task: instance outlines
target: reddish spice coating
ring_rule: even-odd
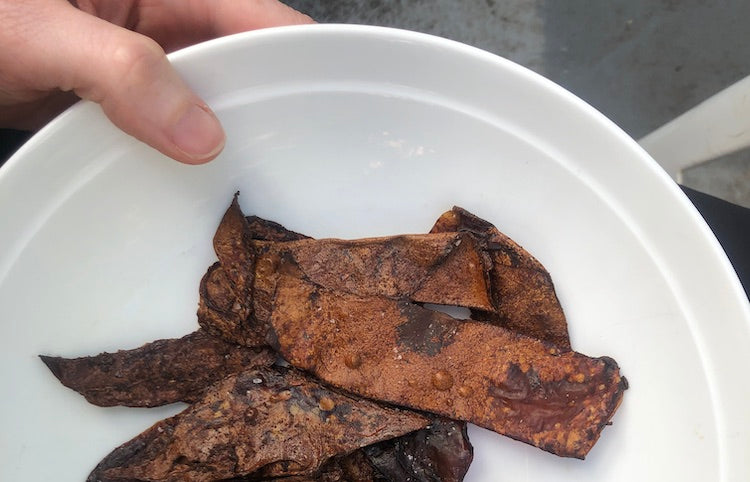
[[[402,235],[352,240],[327,239],[315,240],[311,239],[290,243],[273,243],[266,248],[257,242],[258,264],[263,260],[273,267],[279,258],[293,257],[306,277],[319,285],[336,290],[366,296],[373,295],[424,302],[459,305],[489,310],[493,309],[487,296],[487,285],[478,252],[471,237],[460,233],[442,233],[431,235]]]
[[[328,290],[305,280],[288,260],[278,276],[271,321],[278,350],[292,365],[315,374],[322,380],[363,396],[474,423],[562,456],[584,458],[619,405],[626,385],[615,362],[608,358],[591,358],[572,351],[562,353],[550,345],[485,323],[463,322],[407,302],[378,297],[364,297]],[[455,380],[449,389],[435,389],[433,375],[443,370]],[[347,368],[345,360],[355,352],[363,361],[358,369]]]
[[[392,340],[382,336],[376,344],[360,342],[379,329],[384,317],[384,326],[397,322],[399,343],[411,348],[412,352],[431,357],[443,352],[447,341],[458,331],[464,333],[470,330],[443,316],[438,324],[431,321],[434,315],[425,312],[422,308],[404,301],[408,296],[386,299],[366,289],[360,292],[328,282],[313,270],[301,268],[307,261],[306,256],[296,259],[297,252],[287,250],[281,254],[271,247],[259,249],[256,245],[257,263],[265,263],[262,277],[256,278],[253,293],[255,305],[255,321],[260,329],[267,329],[271,320],[274,324],[268,338],[292,363],[316,373],[327,381],[314,362],[311,366],[311,356],[318,356],[310,350],[306,352],[302,347],[311,339],[327,342],[328,334],[319,339],[324,329],[317,324],[321,316],[328,316],[328,327],[337,324],[337,317],[305,311],[305,300],[316,303],[323,292],[341,316],[358,315],[358,309],[351,310],[352,303],[372,304],[361,307],[360,330],[369,330],[358,340],[358,336],[317,347],[318,353],[327,349],[337,351],[336,343],[347,344],[355,348],[342,359],[342,364],[351,371],[346,362],[356,355],[364,359],[362,346],[386,350]],[[488,409],[484,407],[484,415],[472,414],[470,408],[460,417],[455,410],[442,411],[438,406],[414,404],[402,398],[374,391],[358,393],[471,421],[533,444],[560,455],[583,457],[593,444],[619,403],[626,382],[618,376],[616,364],[607,359],[602,359],[598,370],[602,375],[605,394],[599,395],[610,398],[595,408],[596,401],[590,402],[584,410],[547,406],[546,400],[550,397],[546,390],[559,397],[571,398],[574,392],[580,394],[577,385],[570,385],[558,375],[546,380],[543,375],[553,370],[554,361],[542,361],[543,370],[539,374],[534,366],[530,374],[525,362],[504,364],[505,374],[495,379],[502,386],[505,382],[531,385],[536,391],[527,389],[521,399],[529,395],[530,404],[507,401],[516,399],[506,395],[502,388],[490,390],[485,382],[482,391],[460,379],[444,392],[451,393],[454,389],[465,399],[479,399],[491,393],[501,400],[499,409],[505,414],[501,417],[494,414],[488,418]],[[547,340],[548,344],[539,343],[531,352],[547,356],[556,356],[569,348],[566,324],[551,284],[543,281],[550,277],[537,261],[488,223],[457,208],[451,215],[441,217],[434,230],[460,229],[471,237],[483,251],[482,269],[490,280],[499,273],[497,267],[508,268],[508,276],[514,289],[534,287],[535,277],[542,277],[542,282],[539,286],[544,306],[549,306],[554,315],[550,324],[531,309],[521,310],[532,319],[524,325],[523,316],[517,318],[521,323],[507,322],[507,317],[494,317],[493,321],[506,324],[510,330]],[[510,360],[524,359],[524,349],[515,341],[530,340],[507,331],[500,339],[510,345]],[[513,301],[512,293],[502,290],[502,286],[496,283],[490,288],[496,305],[502,306]],[[294,326],[287,332],[282,323],[292,323],[287,315],[289,310],[303,313],[302,317],[317,323],[307,323],[301,328]],[[507,413],[525,416],[532,419],[531,427],[518,425],[507,430],[500,420],[513,419]],[[555,421],[550,429],[537,414],[555,410],[561,420]],[[300,280],[301,285],[291,289],[288,284],[283,291],[278,283],[279,278],[292,282]],[[347,269],[323,270],[324,274],[336,273],[345,281],[349,275]],[[579,426],[560,429],[561,422],[575,416]],[[466,352],[485,343],[480,335],[465,347]],[[290,332],[303,337],[295,347],[288,343]],[[480,326],[479,331],[483,333],[489,327],[469,321],[466,326]],[[529,417],[527,406],[531,407],[545,405]],[[394,280],[380,280],[380,286],[394,286]],[[539,391],[535,389],[540,382],[550,382]],[[533,308],[534,303],[521,304],[515,307]],[[296,296],[289,296],[299,286],[304,286]],[[595,399],[599,394],[587,392],[584,398],[591,396]],[[384,372],[381,381],[392,381]],[[579,400],[568,400],[571,406],[578,404]],[[567,364],[567,370],[575,371],[575,367]],[[582,375],[575,373],[574,384]],[[521,375],[512,367],[519,365]],[[353,389],[346,383],[342,383],[348,389]],[[547,433],[543,436],[538,435],[539,431]],[[463,357],[474,359],[467,353]],[[584,356],[573,353],[574,358]],[[378,308],[381,304],[390,308]]]

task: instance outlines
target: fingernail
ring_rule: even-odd
[[[171,139],[179,149],[193,160],[198,162],[212,158],[221,151],[225,143],[225,134],[217,118],[206,108],[193,104],[172,127]]]

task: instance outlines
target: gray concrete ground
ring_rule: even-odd
[[[435,34],[479,47],[510,59],[551,79],[593,105],[635,138],[640,137],[750,73],[750,44],[747,40],[747,21],[750,17],[750,3],[746,0],[360,0],[287,0],[289,4],[322,22],[351,23],[391,26]],[[750,208],[750,154],[749,150],[687,170],[684,185]]]

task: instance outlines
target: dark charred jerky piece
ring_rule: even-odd
[[[200,398],[207,387],[229,374],[259,366],[270,366],[276,359],[275,353],[265,348],[253,349],[230,344],[199,330],[179,339],[157,340],[136,349],[72,359],[46,356],[40,357],[62,384],[82,394],[90,403],[100,406],[110,406],[153,407],[181,401],[190,403]]]
[[[179,414],[158,423],[106,456],[89,476],[88,482],[137,481],[176,481],[189,480],[195,482],[235,479],[256,473],[262,478],[314,474],[332,457],[352,452],[362,447],[426,427],[428,420],[417,414],[355,398],[326,387],[295,370],[267,369],[247,371],[229,376],[211,387],[200,400]]]
[[[465,423],[442,418],[435,418],[428,428],[394,439],[367,447],[363,449],[373,466],[390,481],[434,482],[459,482],[463,480],[473,458],[473,448],[469,441]]]
[[[243,346],[252,347],[265,345],[265,332],[258,331],[258,325],[249,321],[252,303],[248,300],[242,299],[236,295],[231,281],[219,263],[214,263],[208,270],[201,280],[199,289],[200,295],[197,314],[198,322],[203,329],[212,335]]]
[[[432,229],[433,233],[451,231],[471,233],[487,259],[490,293],[495,310],[472,309],[472,318],[500,325],[514,332],[521,333],[550,343],[562,350],[570,350],[570,345],[566,317],[556,295],[553,283],[549,274],[540,262],[520,246],[490,223],[459,207],[455,207],[439,218]]]
[[[473,423],[562,456],[584,458],[619,405],[627,382],[620,376],[617,364],[610,358],[591,358],[572,351],[562,352],[550,345],[489,324],[456,320],[446,315],[406,302],[377,297],[363,297],[327,290],[293,275],[293,266],[287,266],[277,285],[271,322],[278,351],[293,366],[313,373],[326,382],[362,396]]]

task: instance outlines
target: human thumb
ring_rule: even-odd
[[[150,38],[117,26],[73,8],[65,8],[64,14],[56,17],[58,32],[66,32],[65,37],[57,37],[54,51],[43,65],[47,75],[59,79],[59,88],[73,91],[81,97],[100,103],[104,112],[117,127],[168,156],[188,164],[204,163],[216,157],[224,147],[225,135],[219,121],[211,110],[183,81],[168,61],[162,48]]]

